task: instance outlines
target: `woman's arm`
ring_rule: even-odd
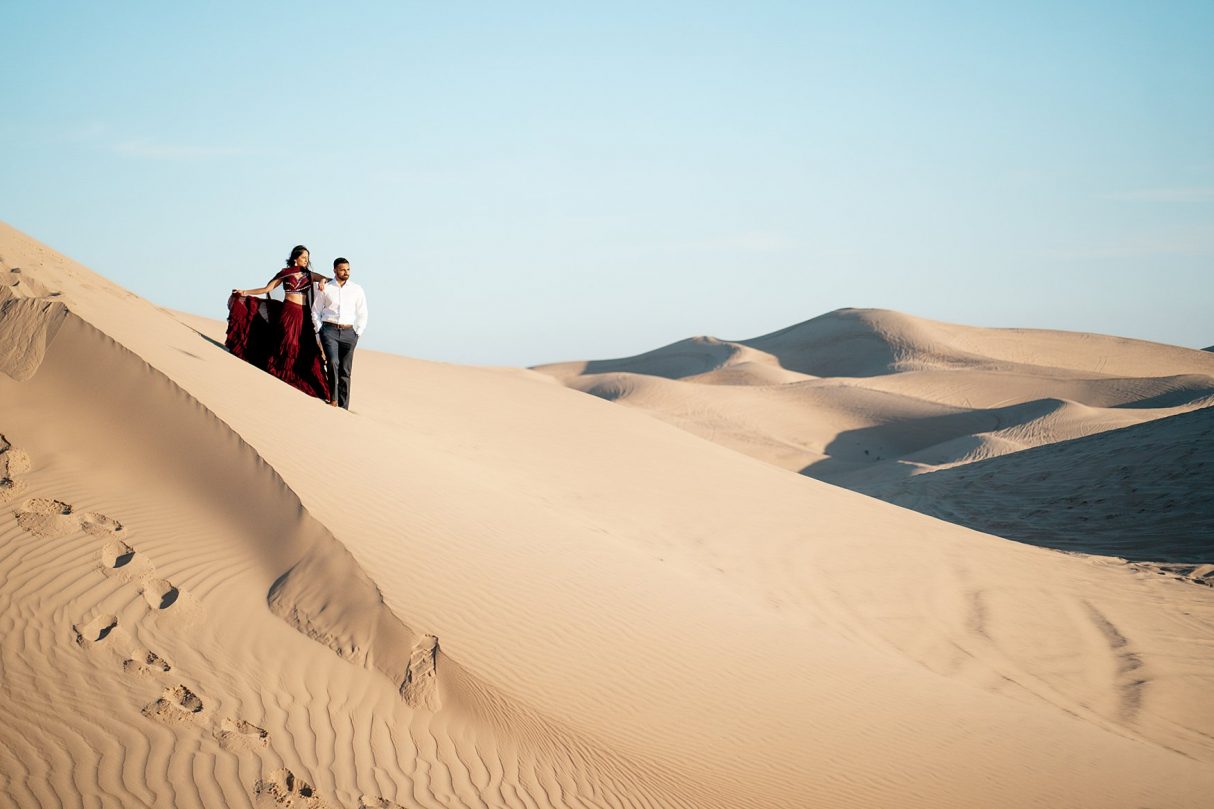
[[[274,278],[267,285],[261,288],[253,290],[248,290],[232,289],[233,293],[239,294],[243,296],[254,296],[270,292],[282,283],[282,278]]]
[[[326,282],[331,280],[333,280],[315,272],[311,272],[311,281],[318,284],[319,289],[323,290]]]

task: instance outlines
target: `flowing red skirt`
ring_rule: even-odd
[[[309,316],[301,305],[277,300],[243,296],[233,293],[228,300],[229,313],[227,334],[225,344],[231,353],[268,372],[307,394],[328,401],[330,396],[323,360]]]

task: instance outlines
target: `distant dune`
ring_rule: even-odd
[[[1168,466],[1211,446],[1208,432],[1174,431],[1170,418],[1214,405],[1214,356],[1189,349],[1101,335],[1054,331],[980,328],[937,323],[890,311],[846,309],[754,339],[735,342],[696,337],[631,358],[547,365],[536,368],[580,391],[643,410],[689,432],[773,464],[987,532],[1057,548],[1116,555],[1139,561],[1214,562],[1214,509],[1199,492],[1214,490],[1214,467],[1195,465],[1173,491],[1156,479],[1176,472]],[[1085,444],[1077,440],[1108,431],[1124,432],[1127,447],[1144,440],[1156,448],[1149,465],[1124,469],[1113,442]],[[1072,442],[1058,454],[1022,452]],[[1138,488],[1163,494],[1159,501],[1138,498]],[[1131,482],[1116,494],[1104,488],[1114,480]],[[1053,465],[1071,466],[1063,484]],[[1041,474],[1051,485],[1029,485]]]
[[[1148,561],[1204,565],[1214,560],[1214,408],[1207,408],[914,476],[867,491],[882,499],[993,534],[1055,548]]]
[[[1197,807],[1214,791],[1214,588],[1192,585],[1193,573],[1008,542],[781,469],[523,369],[470,368],[359,350],[350,413],[310,399],[222,350],[217,319],[167,313],[11,228],[0,227],[0,806],[718,809],[836,807]],[[1066,498],[1078,458],[1096,458],[1111,471],[1101,486],[1136,485],[1150,510],[1189,491],[1167,477],[1167,442],[1198,442],[1177,469],[1203,475],[1207,368],[1172,348],[1075,335],[1081,372],[1055,335],[1027,335],[1028,343],[883,313],[846,313],[748,345],[651,359],[665,377],[624,370],[567,379],[682,407],[668,419],[783,458],[783,466],[896,487],[890,497],[929,496],[910,472],[948,492],[967,485],[971,459],[1007,460],[1009,487],[1025,476],[1010,449],[1038,446]],[[1115,440],[1110,430],[1160,426],[1159,444]],[[233,282],[217,277],[214,316]],[[1114,464],[1142,467],[1126,479]],[[796,360],[808,344],[824,353]]]

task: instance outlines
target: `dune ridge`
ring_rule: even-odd
[[[610,805],[693,805],[636,781],[635,767],[568,734],[515,701],[504,701],[441,653],[437,637],[414,632],[385,605],[379,589],[343,545],[309,514],[288,483],[229,425],[157,367],[55,300],[24,272],[5,272],[0,296],[23,304],[4,309],[3,334],[14,341],[0,377],[5,433],[23,446],[0,436],[4,504],[12,509],[12,528],[0,535],[12,551],[0,566],[8,582],[20,581],[1,603],[7,618],[6,683],[27,697],[13,707],[5,776],[18,806],[100,797],[125,805],[351,805],[330,775],[309,760],[309,749],[347,723],[360,726],[363,766],[342,768],[337,747],[323,766],[349,781],[386,767],[395,774],[388,783],[359,792],[358,805],[445,806],[484,793],[501,806],[560,806],[618,791]],[[275,696],[252,687],[263,676],[282,685],[282,664],[257,648],[270,641],[275,659],[287,642],[263,621],[233,648],[214,636],[199,650],[181,648],[207,625],[236,625],[261,612],[318,645],[289,653],[344,684],[353,676],[316,656],[314,649],[385,676],[400,706],[385,705],[381,688],[356,680],[350,685],[382,696],[358,711],[330,714],[322,682],[287,682],[288,701],[309,706],[316,717],[293,729],[291,716],[275,710]],[[41,660],[34,648],[51,647],[44,632],[81,604],[90,604],[70,626],[71,647],[102,659],[91,676],[146,705],[109,721],[97,687],[72,695],[67,682],[36,683],[45,670],[81,668],[57,653]],[[57,715],[54,704],[76,704],[95,718],[72,730],[87,746],[69,745],[40,767],[19,750],[48,742],[46,719]],[[217,766],[237,755],[241,765],[198,780],[181,762],[155,760],[145,748],[132,764],[122,750],[144,748],[166,730],[190,748]],[[188,535],[198,548],[146,540],[156,528],[175,533],[184,514],[161,514],[157,501],[181,505],[181,491],[189,492],[191,518],[217,524]],[[465,703],[493,711],[499,736],[484,740],[458,703],[444,713],[439,671]],[[69,581],[56,574],[55,556],[22,557],[28,538],[54,540],[71,561]],[[80,465],[39,484],[40,454],[69,453]],[[32,593],[67,588],[50,616],[26,607]],[[98,486],[90,473],[94,467],[131,479]],[[99,498],[126,521],[83,509]],[[640,768],[650,783],[672,780],[658,767]],[[400,729],[381,737],[374,727],[385,715]],[[247,759],[273,753],[251,779]],[[85,790],[76,798],[75,772],[84,767]],[[225,560],[223,565],[205,561],[203,547]],[[159,732],[138,724],[135,714],[157,723]],[[63,500],[39,496],[48,484]],[[16,631],[28,619],[40,634]],[[576,762],[568,776],[554,761]],[[235,687],[227,680],[238,673],[247,679]],[[249,716],[227,715],[215,703]],[[198,354],[172,349],[193,361]]]
[[[991,459],[1127,428],[1183,453],[1188,434],[1167,438],[1171,417],[1214,406],[1214,361],[1204,352],[1108,336],[1041,330],[976,328],[933,322],[890,311],[844,309],[754,339],[732,342],[699,337],[630,358],[536,366],[538,370],[577,390],[647,412],[689,432],[777,466],[1002,536],[1052,542],[1052,547],[1114,550],[1133,560],[1214,560],[1214,541],[1207,532],[1208,510],[1189,499],[1182,510],[1186,520],[1169,520],[1169,530],[1184,535],[1156,547],[1151,533],[1126,528],[1127,538],[1085,544],[1083,521],[1114,518],[1104,513],[1071,520],[1073,505],[1104,499],[1093,484],[1083,492],[1072,478],[1070,506],[1025,483],[1013,462],[998,464]],[[1001,517],[982,518],[972,503],[1033,516],[1052,527],[1006,527]],[[981,475],[952,474],[953,487],[917,481],[917,477],[982,462]],[[1086,463],[1111,462],[1109,454],[1083,454]],[[1053,456],[1034,454],[1031,462],[1047,463]]]
[[[778,807],[835,806],[1195,806],[1214,788],[1212,591],[1102,558],[1060,554],[969,531],[759,462],[643,415],[561,387],[534,371],[466,368],[360,351],[354,413],[333,411],[224,353],[204,322],[196,330],[20,234],[0,229],[0,271],[17,266],[60,296],[69,313],[29,379],[0,378],[0,430],[7,477],[25,488],[0,511],[0,707],[10,719],[0,730],[1,789],[13,805]],[[317,547],[348,556],[411,634],[412,650],[377,648],[380,603],[366,591],[350,601],[322,561],[292,567]],[[266,597],[288,569],[297,594],[347,657],[282,622]],[[406,701],[397,680],[355,661],[363,653],[412,683],[429,679],[440,702]],[[324,452],[292,435],[323,436]]]
[[[260,544],[267,567],[286,567],[268,589],[267,602],[273,612],[299,631],[329,647],[340,656],[384,673],[403,689],[410,676],[409,653],[420,638],[387,609],[377,588],[338,541],[309,516],[285,482],[244,442],[198,402],[155,369],[54,301],[42,306],[38,296],[23,299],[40,303],[6,311],[4,322],[11,348],[0,371],[20,383],[33,377],[45,358],[47,345],[63,331],[62,341],[72,358],[72,369],[47,371],[63,374],[56,384],[81,388],[115,386],[141,391],[142,396],[125,401],[122,413],[108,412],[97,422],[135,417],[149,433],[148,441],[173,441],[178,452],[189,454],[196,465],[203,456],[210,472],[242,480],[241,494],[249,495],[250,481],[268,477],[254,496],[262,508],[271,503],[273,530],[264,524],[250,534],[263,536],[273,531],[275,542]],[[1,288],[0,297],[27,287],[23,277]],[[334,578],[342,580],[342,588],[332,588]]]
[[[1036,329],[999,329],[963,326],[924,319],[889,310],[865,309],[840,309],[756,338],[733,341],[704,336],[686,339],[639,355],[619,359],[553,363],[536,368],[565,380],[571,376],[618,372],[628,372],[674,379],[697,377],[738,364],[762,363],[811,377],[868,377],[913,370],[990,369],[1005,372],[1025,371],[1038,376],[1050,370],[1080,371],[1095,376],[1160,376],[1160,362],[1176,367],[1191,368],[1191,349],[1110,336]]]

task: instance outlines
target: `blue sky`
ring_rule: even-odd
[[[5,66],[0,73],[0,218],[160,305],[223,318],[227,290],[262,285],[299,241],[311,247],[319,269],[343,254],[370,295],[372,319],[363,346],[432,359],[510,365],[627,355],[699,333],[735,340],[765,333],[840,307],[881,307],[958,323],[1095,331],[1198,347],[1214,344],[1214,5],[1207,2],[971,3],[393,3],[4,4]]]

